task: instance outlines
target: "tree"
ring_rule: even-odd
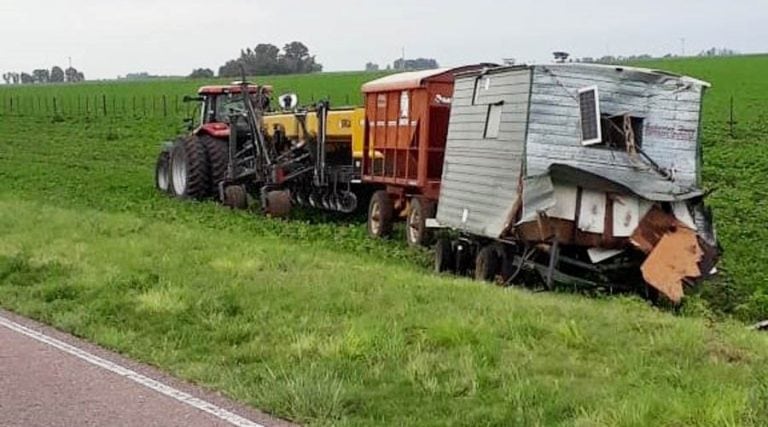
[[[322,70],[322,65],[316,62],[315,56],[310,55],[309,49],[302,42],[292,42],[285,45],[282,52],[277,46],[270,44],[258,44],[254,49],[248,48],[241,50],[239,58],[228,61],[219,68],[219,77],[240,77],[243,69],[247,75],[262,75],[285,74],[315,72]]]
[[[50,71],[46,69],[35,69],[32,74],[36,83],[48,83],[50,80]]]
[[[380,68],[379,65],[371,62],[368,62],[365,67],[365,70],[368,72],[372,72],[379,71]]]
[[[66,81],[72,83],[80,82],[85,80],[84,74],[73,67],[70,67],[65,70],[65,73]]]
[[[395,61],[392,68],[396,70],[401,70],[405,71],[412,70],[424,70],[435,69],[439,68],[439,64],[435,59],[429,58],[419,58],[415,59],[399,59]]]
[[[50,82],[55,83],[63,83],[65,80],[65,76],[64,72],[62,68],[58,66],[54,66],[51,70],[50,75]]]
[[[198,79],[209,79],[214,77],[215,76],[213,71],[209,69],[205,68],[194,69],[193,71],[189,76],[189,78]]]
[[[2,74],[2,77],[5,82],[5,84],[11,84],[12,82],[12,76],[10,72],[9,72]]]
[[[570,56],[569,52],[557,51],[553,53],[554,58],[556,63],[563,63],[567,62],[567,61]]]
[[[22,84],[30,84],[34,83],[35,80],[33,76],[27,73],[23,72],[22,74],[21,72],[20,80]]]

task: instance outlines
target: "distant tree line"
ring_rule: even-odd
[[[392,65],[387,65],[386,70],[410,71],[419,70],[427,70],[439,68],[439,64],[436,59],[428,58],[406,59],[401,58],[394,61]],[[375,72],[380,70],[380,66],[377,64],[369,61],[365,66],[365,70],[369,72]]]
[[[73,67],[69,67],[65,69],[55,65],[52,69],[38,69],[34,70],[30,73],[24,72],[8,72],[1,75],[6,84],[23,84],[46,83],[73,83],[85,81],[85,77],[82,72]]]
[[[316,58],[303,43],[295,41],[285,45],[282,50],[271,44],[259,44],[254,49],[249,48],[241,50],[240,57],[229,61],[219,68],[219,77],[237,77],[241,75],[241,66],[244,67],[246,75],[265,75],[311,73],[322,71],[322,65],[316,62]],[[211,70],[203,69],[197,69],[190,77],[202,76],[209,77]]]
[[[644,61],[658,59],[666,59],[679,58],[684,56],[669,53],[658,58],[648,54],[644,54],[625,56],[616,56],[608,55],[597,58],[587,57],[573,59],[572,62],[607,64],[618,64]],[[701,57],[711,57],[732,56],[739,55],[739,52],[726,48],[713,48],[702,51],[696,56]]]

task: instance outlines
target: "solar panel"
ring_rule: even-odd
[[[596,86],[579,90],[579,100],[581,115],[582,145],[588,145],[597,144],[602,142],[598,90]]]

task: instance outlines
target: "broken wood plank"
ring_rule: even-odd
[[[684,295],[684,280],[688,278],[699,278],[702,274],[699,267],[699,263],[704,253],[699,244],[696,232],[685,227],[679,227],[673,231],[666,234],[659,241],[641,267],[645,281],[675,303],[680,303]]]

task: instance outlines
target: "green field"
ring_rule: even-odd
[[[654,65],[712,81],[713,88],[707,96],[704,129],[706,186],[717,190],[710,199],[725,251],[721,278],[704,286],[679,315],[655,309],[636,298],[585,296],[488,287],[465,280],[430,275],[427,252],[411,250],[398,241],[377,243],[366,238],[362,218],[333,218],[301,212],[289,221],[275,221],[206,204],[180,203],[154,192],[152,174],[158,143],[179,131],[180,110],[168,115],[128,111],[106,116],[75,110],[0,111],[0,241],[0,304],[291,420],[316,425],[758,425],[768,424],[768,337],[747,330],[740,322],[768,318],[768,264],[764,172],[768,171],[768,141],[762,131],[766,125],[768,57],[667,61]],[[164,95],[170,99],[190,92],[201,83],[181,80],[140,83],[93,83],[76,86],[0,87],[0,100],[39,99],[56,95],[59,105],[75,105],[78,97],[127,99]],[[359,99],[359,85],[372,75],[347,73],[271,79],[278,92],[295,91],[303,98]],[[732,94],[736,107],[736,137],[729,136],[728,108]]]

